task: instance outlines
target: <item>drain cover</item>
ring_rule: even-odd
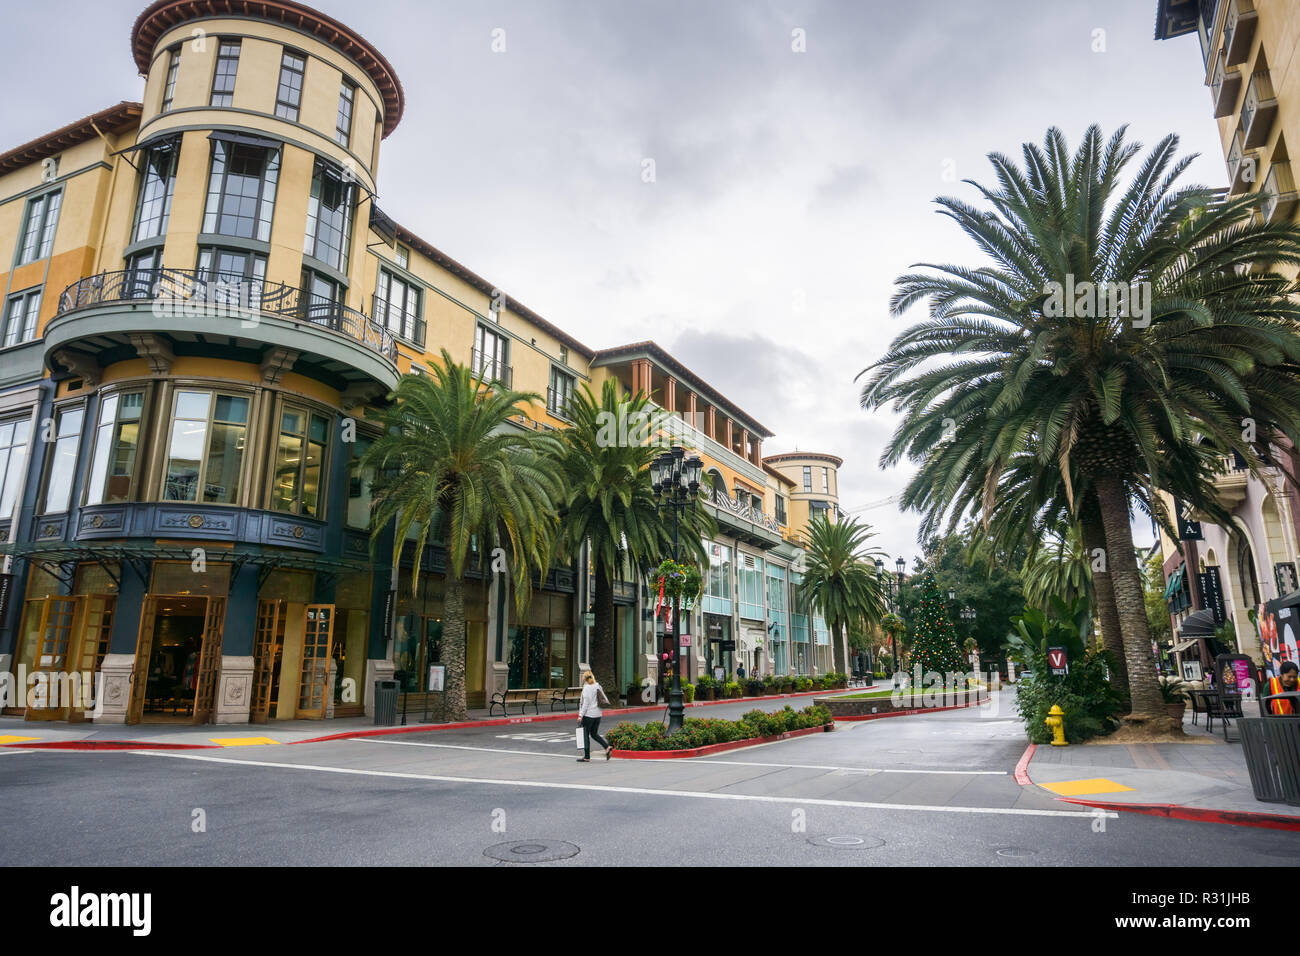
[[[1021,858],[1035,855],[1036,851],[1024,848],[1016,847],[1005,847],[996,850],[997,855],[1005,857]]]
[[[543,839],[523,839],[493,845],[484,850],[484,855],[504,862],[521,863],[538,863],[566,859],[576,855],[581,851],[578,846],[564,841]]]
[[[809,837],[808,843],[818,846],[841,849],[869,849],[884,846],[884,841],[875,838],[850,835],[832,835],[828,836]]]

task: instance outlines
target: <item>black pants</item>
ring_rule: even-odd
[[[584,737],[584,756],[589,758],[591,742],[593,738],[605,749],[609,750],[609,745],[605,739],[598,734],[601,717],[589,717],[583,716],[582,725]]]

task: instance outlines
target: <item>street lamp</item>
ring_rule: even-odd
[[[896,575],[885,576],[883,563],[882,559],[876,559],[875,563],[877,574],[884,577],[888,588],[888,595],[891,613],[897,614],[898,601],[901,597],[901,592],[906,564],[904,558],[900,557],[896,560]],[[891,627],[890,634],[892,663],[893,667],[893,686],[897,689],[900,664],[898,657],[896,632]],[[895,583],[897,583],[897,599],[895,591]]]
[[[673,446],[670,450],[658,456],[650,465],[651,480],[657,512],[672,511],[674,524],[673,561],[678,561],[680,516],[688,510],[694,512],[702,476],[702,460],[695,456],[687,459],[682,446]],[[672,636],[672,680],[669,696],[669,719],[668,732],[673,733],[683,728],[684,708],[680,679],[680,595],[673,601]]]

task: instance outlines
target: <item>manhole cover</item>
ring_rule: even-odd
[[[840,849],[867,849],[879,847],[884,845],[884,841],[880,839],[850,835],[833,835],[827,836],[810,837],[808,842],[817,846],[828,847]]]
[[[1033,856],[1037,852],[1026,848],[1012,847],[1005,847],[996,850],[997,855],[1005,857],[1019,858]]]
[[[524,839],[497,844],[486,848],[483,855],[505,862],[520,863],[534,863],[547,862],[569,858],[578,854],[581,850],[578,846],[564,841],[540,839]]]

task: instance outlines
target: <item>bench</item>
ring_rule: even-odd
[[[579,685],[578,687],[557,688],[552,691],[551,708],[553,712],[557,704],[561,706],[566,713],[570,702],[580,706],[582,689]]]
[[[493,694],[491,700],[489,708],[489,717],[493,714],[494,708],[501,705],[503,716],[508,716],[507,706],[512,703],[520,704],[520,713],[523,714],[527,705],[531,703],[534,708],[535,714],[539,713],[538,704],[539,689],[509,689]]]

